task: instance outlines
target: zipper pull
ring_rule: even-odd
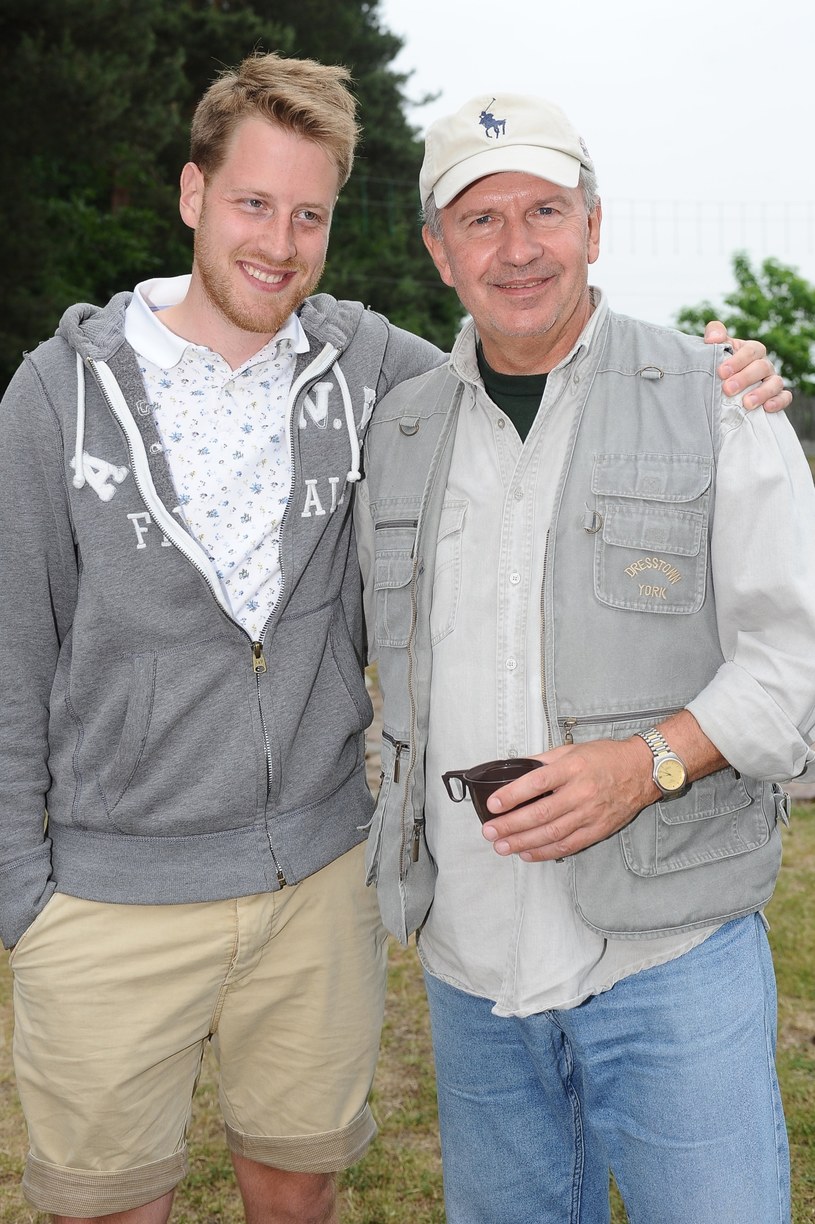
[[[565,733],[564,736],[564,743],[569,744],[573,744],[572,727],[576,726],[577,720],[576,718],[569,718],[564,720],[563,724]]]
[[[411,840],[411,861],[415,863],[419,858],[420,842],[421,838],[422,820],[418,819],[414,821]]]
[[[261,641],[252,642],[253,666],[253,670],[255,674],[265,673],[267,670],[266,662],[263,654]]]
[[[398,783],[400,774],[400,757],[404,744],[400,742],[396,742],[394,745],[395,753],[394,761],[393,780],[394,783]]]

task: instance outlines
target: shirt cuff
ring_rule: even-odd
[[[773,699],[750,674],[732,662],[726,662],[719,669],[715,677],[687,707],[696,719],[705,735],[710,739],[733,768],[748,776],[769,781],[787,781],[801,775],[804,770],[815,773],[815,753],[789,718]]]

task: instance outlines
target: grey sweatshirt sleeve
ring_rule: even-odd
[[[62,441],[57,418],[34,364],[28,359],[13,379],[0,406],[0,694],[0,936],[5,946],[12,946],[44,906],[56,886],[51,878],[50,842],[47,836],[46,797],[49,788],[48,751],[49,701],[61,645],[70,629],[78,585],[78,570],[69,513]],[[51,340],[52,352],[61,347],[61,393],[70,393],[74,356],[60,340]]]
[[[400,383],[442,364],[447,360],[447,356],[435,346],[415,335],[393,325],[389,325],[390,334],[382,365],[382,375],[378,392],[378,401],[382,399],[387,392]]]

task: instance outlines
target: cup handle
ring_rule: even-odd
[[[442,775],[442,780],[449,796],[453,802],[461,802],[465,798],[467,791],[467,785],[464,779],[465,770],[459,770],[455,771],[449,771]],[[461,793],[459,794],[454,793],[452,783],[454,780],[459,782]]]

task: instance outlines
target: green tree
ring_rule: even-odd
[[[419,239],[416,185],[422,145],[406,117],[405,77],[390,67],[402,43],[379,22],[377,0],[82,0],[4,0],[0,9],[0,39],[5,51],[0,103],[6,121],[0,157],[0,377],[3,386],[19,362],[22,352],[52,333],[64,308],[78,299],[102,303],[113,293],[153,275],[173,275],[189,269],[192,238],[177,216],[177,182],[187,152],[189,123],[196,100],[218,72],[255,50],[311,57],[348,66],[353,75],[364,135],[357,166],[337,208],[324,288],[338,295],[358,298],[446,347],[452,341],[461,311],[455,296],[441,285]]]
[[[737,288],[725,298],[726,310],[707,302],[682,309],[677,316],[677,325],[683,330],[702,334],[705,322],[713,317],[725,322],[731,334],[761,340],[787,383],[806,396],[815,396],[815,286],[800,276],[797,270],[768,257],[758,270],[754,270],[747,255],[742,252],[734,255],[732,265]]]

